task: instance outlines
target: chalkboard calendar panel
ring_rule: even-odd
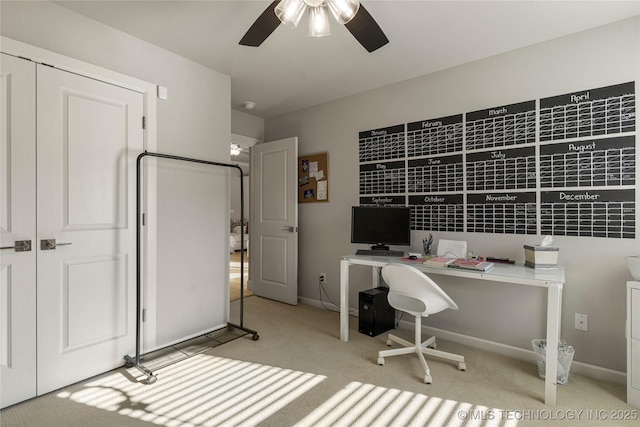
[[[467,190],[503,190],[536,188],[536,160],[534,147],[521,147],[517,148],[468,153],[466,157],[466,166]]]
[[[467,232],[477,232],[507,234],[536,234],[537,230],[536,195],[530,192],[524,193],[497,193],[471,194],[467,195]]]
[[[437,119],[415,122],[407,124],[407,155],[410,157],[458,152],[462,151],[463,143],[463,129],[462,114]]]
[[[360,197],[360,206],[381,206],[398,207],[402,207],[406,206],[405,196],[367,196],[363,197]]]
[[[412,229],[422,231],[441,231],[460,232],[464,231],[464,203],[462,194],[457,194],[453,195],[417,195],[409,196],[409,205],[412,209]]]
[[[405,158],[405,142],[404,125],[397,125],[390,127],[367,131],[359,132],[359,158],[360,162],[376,161]]]
[[[400,161],[372,163],[360,165],[360,194],[389,194],[406,193],[406,182],[405,175],[406,171],[405,164],[405,160]]]
[[[498,147],[502,147],[535,142],[536,128],[536,112],[535,101],[528,101],[519,103],[466,113],[466,146],[467,150]]]
[[[463,164],[463,159],[462,155],[447,156],[408,160],[408,193],[415,193],[442,192],[459,192],[463,190],[464,179]]]

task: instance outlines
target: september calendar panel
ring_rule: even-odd
[[[576,236],[618,238],[635,238],[635,189],[622,190],[555,191],[541,192],[541,234]]]
[[[463,161],[462,155],[449,156],[419,159],[413,159],[408,161],[408,189],[409,193],[424,192],[443,192],[462,191],[464,182]]]
[[[634,82],[630,82],[601,88],[593,89],[547,98],[540,99],[540,141],[557,140],[629,132],[635,131],[635,95]]]
[[[407,124],[407,155],[411,157],[458,152],[462,151],[463,143],[463,133],[462,114],[437,119],[415,122]]]
[[[406,181],[405,177],[406,169],[404,160],[400,161],[372,163],[360,165],[360,194],[389,194],[406,193]]]
[[[463,196],[459,194],[457,195],[417,195],[409,197],[409,204],[412,209],[412,229],[422,231],[445,231],[460,232],[464,231],[464,207]]]
[[[398,125],[390,127],[367,131],[359,132],[359,158],[360,162],[376,161],[403,158],[405,157],[405,150],[404,125]]]
[[[405,196],[372,196],[368,197],[360,197],[360,206],[383,206],[398,207],[402,207],[406,206]]]
[[[635,136],[623,136],[625,137],[608,138],[593,140],[583,140],[571,143],[557,143],[540,146],[540,183],[542,187],[583,187],[606,186],[635,185],[635,173],[636,159]]]
[[[467,199],[467,232],[473,232],[512,234],[536,234],[537,229],[536,208],[536,193],[526,192],[528,193],[502,193],[468,194]]]
[[[466,150],[471,150],[484,148],[501,147],[535,142],[536,130],[536,110],[535,101],[527,101],[525,102],[472,112],[466,114]]]
[[[470,153],[466,155],[466,166],[467,190],[500,190],[536,188],[536,160],[534,147],[520,147],[522,148],[505,149]]]

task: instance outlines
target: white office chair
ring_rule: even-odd
[[[464,371],[466,367],[463,356],[456,355],[436,350],[435,336],[421,342],[421,318],[449,309],[457,310],[458,306],[437,284],[426,275],[411,265],[389,263],[382,268],[382,276],[389,287],[388,300],[393,308],[409,313],[415,317],[415,334],[414,344],[391,334],[388,335],[387,345],[391,346],[393,342],[406,346],[402,348],[383,350],[378,353],[378,365],[384,365],[384,357],[415,353],[417,353],[425,372],[424,383],[432,384],[432,378],[424,354],[458,362],[458,369]]]
[[[453,240],[439,239],[436,254],[443,257],[450,258],[467,258],[467,241],[457,241]]]

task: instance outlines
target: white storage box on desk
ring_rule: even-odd
[[[556,269],[558,266],[558,258],[559,248],[557,248],[546,246],[536,246],[524,245],[525,255],[525,266],[537,269]]]

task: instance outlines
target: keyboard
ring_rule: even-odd
[[[356,251],[356,255],[371,256],[394,257],[403,257],[405,252],[401,251],[393,250],[369,249],[359,249]]]

